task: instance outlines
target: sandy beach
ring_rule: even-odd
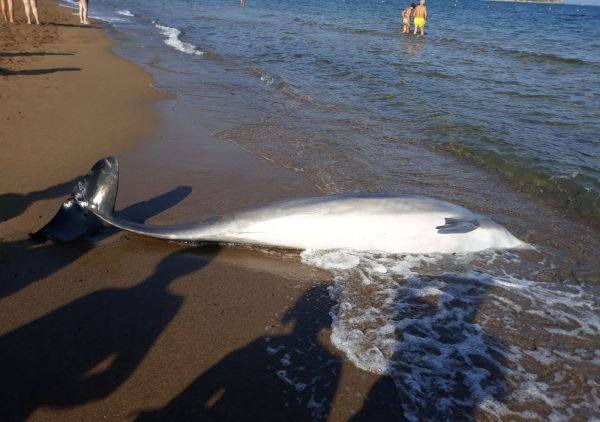
[[[129,221],[168,224],[222,214],[277,200],[324,193],[311,176],[322,168],[292,171],[298,156],[279,161],[267,153],[286,147],[284,143],[247,153],[252,139],[279,137],[277,125],[267,119],[238,135],[221,133],[216,115],[242,122],[261,108],[231,112],[222,106],[242,95],[252,98],[258,91],[238,89],[200,82],[205,75],[222,71],[206,60],[203,70],[174,68],[160,49],[167,35],[156,36],[157,58],[148,61],[135,49],[137,39],[96,19],[90,27],[80,25],[74,11],[51,2],[41,2],[42,27],[24,25],[20,1],[16,2],[17,25],[0,22],[0,392],[0,419],[9,421],[304,420],[355,421],[406,420],[407,414],[433,419],[440,414],[426,402],[449,385],[450,401],[472,400],[447,411],[456,419],[492,420],[499,415],[514,421],[533,410],[544,421],[556,410],[546,397],[556,397],[562,411],[581,417],[594,416],[589,407],[578,405],[583,400],[593,401],[598,370],[593,354],[597,343],[594,314],[598,271],[595,229],[529,202],[520,209],[525,194],[506,190],[498,195],[499,178],[451,157],[430,162],[467,179],[481,179],[483,200],[476,211],[488,213],[519,236],[542,247],[517,255],[512,252],[435,265],[413,278],[410,256],[390,263],[384,257],[367,255],[356,268],[332,273],[307,264],[297,252],[244,247],[195,246],[152,239],[114,230],[64,244],[28,238],[51,219],[78,179],[100,158],[111,155],[119,157],[120,177],[116,209]],[[406,342],[393,351],[397,372],[362,370],[359,363],[374,349],[334,345],[332,325],[339,331],[356,316],[358,331],[379,341],[437,337],[453,352],[438,359],[455,373],[439,375],[428,366],[442,354],[435,347],[421,346],[413,353]],[[156,88],[162,79],[177,89],[184,73],[198,91],[215,102],[184,104],[175,89],[169,93]],[[121,57],[119,38],[128,40],[135,63]],[[533,390],[541,385],[552,386],[535,398],[521,394],[519,388]],[[483,354],[454,359],[466,343]],[[443,193],[446,187],[423,183],[423,192]],[[301,153],[327,155],[318,145]],[[171,41],[169,53],[187,58]],[[461,374],[482,378],[468,385]],[[385,333],[389,318],[399,325]],[[469,389],[485,392],[473,400]],[[376,316],[361,325],[361,315]],[[428,322],[433,317],[443,322],[438,327]],[[235,67],[221,58],[217,65]],[[405,320],[416,324],[398,329]],[[348,128],[349,137],[361,133]]]
[[[4,420],[135,420],[139,415],[164,421],[202,413],[203,403],[185,397],[208,393],[207,400],[224,391],[230,405],[212,409],[212,417],[236,421],[240,415],[255,420],[268,420],[285,415],[286,420],[311,420],[310,409],[300,408],[289,401],[297,392],[291,383],[288,391],[280,390],[281,379],[265,369],[280,366],[281,355],[267,353],[268,347],[289,349],[310,343],[313,351],[304,363],[316,373],[325,369],[333,387],[321,392],[332,420],[346,420],[362,406],[363,396],[377,377],[349,366],[341,371],[343,359],[329,341],[331,307],[326,274],[300,263],[297,255],[235,248],[194,248],[113,232],[88,240],[65,244],[33,242],[26,236],[48,222],[71,189],[76,177],[85,173],[98,158],[111,154],[120,156],[122,172],[118,207],[134,220],[166,223],[228,211],[259,202],[316,192],[304,178],[199,132],[188,133],[176,120],[161,125],[161,109],[169,109],[169,97],[151,88],[152,80],[142,69],[110,53],[111,44],[96,21],[91,28],[79,26],[70,10],[44,3],[41,12],[44,23],[40,29],[20,24],[1,27],[0,126],[0,207],[3,216],[0,225],[0,328],[2,413]],[[203,383],[215,387],[204,392]]]
[[[158,115],[152,111],[151,101],[162,95],[150,87],[152,78],[136,66],[116,57],[109,51],[112,45],[97,24],[92,27],[79,26],[77,18],[69,16],[67,11],[53,4],[42,3],[41,13],[45,22],[40,28],[22,23],[22,10],[17,6],[16,13],[21,22],[16,25],[2,24],[0,43],[0,71],[3,75],[0,108],[3,123],[0,128],[3,150],[0,159],[0,191],[12,194],[4,196],[2,206],[3,238],[12,238],[14,231],[37,224],[33,218],[37,201],[62,196],[71,190],[69,184],[61,185],[79,175],[98,157],[122,151],[153,130]],[[35,208],[21,215],[29,204]]]

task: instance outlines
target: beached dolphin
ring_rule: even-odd
[[[38,233],[62,240],[73,238],[91,224],[88,217],[82,215],[92,213],[106,225],[139,234],[173,241],[254,245],[301,250],[310,249],[347,249],[393,253],[449,253],[474,252],[489,249],[504,249],[525,248],[527,244],[514,237],[509,231],[487,217],[475,214],[465,208],[436,199],[420,196],[384,194],[355,194],[293,199],[196,222],[165,226],[140,224],[122,219],[114,211],[118,185],[118,160],[110,157],[98,161],[88,174],[77,183],[71,196],[63,205],[56,217],[58,223],[48,225]],[[60,236],[63,230],[70,230],[69,236]],[[68,228],[69,224],[82,227]]]

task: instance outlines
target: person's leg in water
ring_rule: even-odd
[[[423,36],[424,34],[425,19],[420,17],[415,17],[414,22],[414,35],[418,35],[417,34],[420,29],[420,35]]]

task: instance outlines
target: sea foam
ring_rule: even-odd
[[[117,13],[124,16],[132,17],[136,16],[133,13],[128,10],[118,10]]]
[[[155,23],[156,28],[158,28],[159,32],[167,38],[164,41],[165,44],[179,51],[186,53],[200,56],[205,55],[203,51],[198,50],[196,46],[190,43],[185,42],[180,39],[181,32],[179,29],[167,26],[162,25]]]
[[[112,16],[112,14],[108,15],[104,14],[99,14],[95,13],[89,15],[91,18],[113,24],[124,24],[130,22],[128,19]],[[74,0],[61,0],[60,5],[66,7],[73,9],[78,9],[79,5],[79,2]],[[128,17],[135,16],[132,14],[128,15],[119,11],[115,13],[125,16],[130,16]],[[77,12],[72,15],[77,16],[78,14]]]
[[[465,411],[482,412],[495,419],[517,417],[550,420],[561,420],[588,414],[600,400],[600,389],[594,375],[598,373],[599,351],[594,350],[600,339],[599,306],[593,286],[540,282],[513,275],[511,266],[520,266],[518,256],[510,252],[491,252],[457,255],[392,255],[347,251],[311,251],[302,252],[302,262],[331,271],[335,283],[329,292],[337,304],[331,309],[332,323],[331,341],[357,367],[370,372],[392,377],[399,394],[398,399],[407,420],[464,420]]]

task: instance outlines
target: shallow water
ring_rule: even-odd
[[[169,46],[196,57],[178,57],[168,61],[179,82],[167,84],[194,106],[220,104],[229,116],[210,115],[210,128],[257,153],[313,174],[325,191],[340,191],[369,179],[390,178],[398,158],[398,148],[412,164],[382,187],[396,189],[408,175],[421,180],[427,176],[417,170],[422,166],[432,167],[417,151],[407,150],[407,144],[444,150],[499,172],[527,191],[538,193],[562,209],[596,219],[600,218],[600,106],[600,8],[590,6],[519,4],[474,1],[431,2],[429,9],[431,17],[426,38],[401,36],[398,29],[403,3],[382,1],[251,1],[245,9],[214,0],[200,1],[145,2],[102,0],[98,5],[103,16],[114,14],[118,26],[128,17],[132,24],[154,25]],[[433,169],[432,174],[443,175],[445,170]],[[242,85],[246,92],[235,92]]]
[[[393,378],[407,420],[471,416],[496,419],[580,420],[598,416],[600,324],[598,320],[599,243],[597,230],[562,214],[599,220],[600,159],[598,95],[600,91],[600,8],[465,1],[430,3],[431,18],[426,38],[402,37],[397,29],[402,5],[396,2],[353,1],[301,2],[250,1],[245,9],[223,2],[100,0],[92,5],[96,14],[113,24],[121,53],[146,66],[157,79],[157,86],[178,95],[172,110],[254,154],[306,175],[325,193],[356,191],[392,191],[435,196],[491,216],[536,248],[532,251],[445,256],[386,255],[340,251],[302,253],[303,262],[332,271],[334,285],[330,292],[334,300],[332,341],[358,368]]]

